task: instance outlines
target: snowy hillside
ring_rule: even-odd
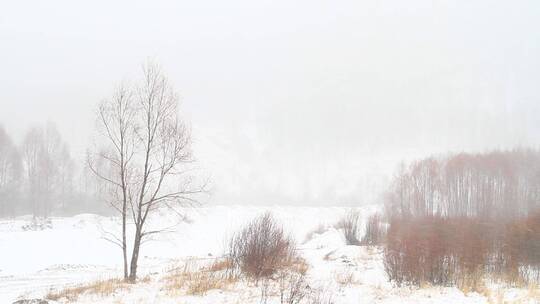
[[[179,298],[185,303],[260,303],[260,287],[244,282],[238,282],[228,288],[211,290],[204,296],[170,295],[163,291],[163,279],[171,269],[191,263],[204,266],[223,254],[227,238],[243,224],[268,210],[296,237],[299,252],[308,265],[307,276],[310,288],[320,290],[335,303],[488,303],[485,297],[475,293],[466,295],[454,288],[397,288],[386,281],[380,248],[367,246],[347,246],[341,233],[334,225],[351,209],[340,207],[284,207],[216,206],[186,210],[186,220],[181,223],[178,216],[163,216],[158,220],[154,219],[153,225],[169,226],[169,232],[142,246],[141,276],[146,278],[143,282],[103,297],[94,295],[82,296],[74,301],[78,303],[178,303]],[[41,230],[31,231],[22,228],[30,222],[31,218],[25,217],[0,221],[0,303],[11,303],[17,299],[42,298],[49,292],[97,280],[104,280],[121,277],[121,251],[103,238],[109,232],[119,228],[115,219],[87,214],[66,218],[53,218],[49,226]],[[377,206],[366,206],[359,209],[364,219],[377,210]],[[270,296],[269,303],[279,303],[279,298]]]

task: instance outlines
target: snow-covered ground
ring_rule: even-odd
[[[163,287],[159,279],[171,269],[192,260],[210,260],[223,254],[226,241],[240,226],[266,211],[270,211],[295,237],[299,245],[298,250],[309,265],[307,276],[310,285],[331,294],[334,303],[488,303],[487,297],[474,293],[464,294],[456,288],[427,288],[397,287],[388,282],[383,267],[381,249],[376,247],[347,246],[341,233],[333,225],[351,209],[343,207],[293,207],[277,206],[265,207],[243,206],[212,206],[185,210],[186,221],[180,221],[178,215],[164,214],[154,219],[151,225],[168,228],[168,232],[145,244],[141,251],[140,272],[141,276],[149,275],[152,279],[106,298],[80,297],[78,303],[177,303],[180,297],[183,303],[259,303],[260,292],[257,287],[240,284],[226,290],[214,290],[203,296],[183,296],[171,297],[162,292]],[[101,279],[121,277],[121,253],[118,247],[105,239],[109,232],[116,232],[119,228],[117,219],[87,214],[66,218],[53,218],[50,228],[34,231],[27,231],[22,228],[31,221],[30,216],[7,220],[0,220],[0,303],[9,303],[22,298],[43,298],[47,292]],[[359,209],[364,219],[377,210],[377,206],[364,206]],[[506,291],[501,297],[508,299],[522,297],[523,291]],[[320,233],[309,233],[321,226]],[[268,303],[279,303],[278,298],[272,299]]]

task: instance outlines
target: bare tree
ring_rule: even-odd
[[[43,187],[42,197],[40,198],[43,202],[43,206],[44,216],[48,216],[52,211],[54,207],[56,195],[58,194],[58,182],[59,176],[58,165],[61,161],[61,153],[60,149],[63,144],[61,136],[54,123],[50,122],[45,125],[42,142],[42,148],[40,156],[40,160],[41,176]]]
[[[133,100],[133,94],[130,89],[122,84],[116,91],[111,99],[103,101],[100,105],[98,111],[98,123],[101,133],[106,140],[106,148],[101,150],[98,154],[96,159],[89,158],[89,167],[96,176],[107,183],[111,191],[109,202],[112,207],[120,213],[122,222],[122,230],[121,237],[117,238],[114,234],[108,234],[107,239],[116,244],[122,249],[124,274],[124,279],[127,279],[129,274],[128,269],[126,230],[128,213],[127,212],[131,191],[130,183],[131,164],[135,154],[136,133],[135,130],[137,127],[136,107]]]
[[[14,205],[15,198],[20,182],[22,166],[20,156],[17,149],[4,129],[0,125],[0,216],[6,215],[9,210],[13,215],[15,207]]]
[[[31,203],[34,216],[40,216],[47,217],[51,212],[53,208],[54,200],[58,185],[58,164],[61,158],[60,149],[62,145],[62,140],[60,135],[53,123],[48,123],[45,128],[39,127],[32,127],[26,134],[22,145],[23,159],[25,167],[28,186],[28,193]]]
[[[73,195],[74,189],[74,183],[75,165],[73,160],[70,155],[69,148],[64,142],[59,153],[57,165],[58,175],[58,192],[61,210],[65,213],[66,211],[66,204],[69,198]]]
[[[39,216],[42,212],[37,198],[40,194],[42,188],[41,183],[40,159],[42,151],[42,130],[36,127],[32,127],[26,134],[22,146],[24,163],[27,182],[29,199],[34,217]]]
[[[178,97],[157,65],[148,63],[143,68],[143,82],[137,86],[131,87],[122,86],[117,90],[112,99],[103,101],[99,108],[98,117],[101,133],[108,143],[105,150],[97,154],[97,158],[105,161],[110,169],[107,175],[95,167],[96,158],[89,157],[90,167],[95,174],[109,185],[114,192],[110,202],[122,216],[122,238],[111,237],[111,241],[122,247],[124,259],[124,276],[130,281],[135,281],[137,276],[137,267],[141,245],[148,236],[164,231],[147,229],[147,220],[155,211],[165,208],[172,208],[195,202],[193,195],[204,192],[205,186],[196,187],[187,165],[193,161],[190,147],[191,143],[190,130],[180,118],[178,112]],[[126,227],[129,216],[134,225],[133,243],[128,272],[127,259]]]

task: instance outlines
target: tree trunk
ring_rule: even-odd
[[[130,270],[129,279],[130,282],[135,282],[137,277],[137,268],[138,262],[139,252],[141,241],[141,231],[139,227],[137,227],[136,230],[134,243],[130,266]]]
[[[128,270],[127,255],[127,251],[126,230],[126,223],[127,211],[126,209],[127,207],[125,203],[123,204],[122,225],[122,247],[123,255],[124,275],[124,280],[128,280]]]

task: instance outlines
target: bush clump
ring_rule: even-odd
[[[375,215],[370,216],[365,226],[365,231],[364,235],[360,241],[361,245],[380,245],[384,241],[386,233],[386,228],[383,223],[381,215],[377,214],[373,214]]]
[[[389,279],[399,284],[406,283],[416,285],[427,283],[434,285],[471,286],[482,286],[484,278],[500,279],[515,286],[519,285],[523,286],[540,281],[540,215],[534,215],[505,223],[464,217],[456,218],[447,218],[438,216],[418,217],[411,219],[395,218],[391,221],[387,237],[384,258],[385,268]]]
[[[279,270],[292,265],[297,260],[297,256],[295,252],[295,241],[291,236],[285,233],[283,228],[274,218],[270,213],[265,213],[250,222],[230,239],[228,247],[228,256],[230,260],[229,267],[229,274],[235,276],[243,274],[257,281],[262,278],[271,276]]]
[[[336,228],[341,229],[347,245],[361,245],[360,239],[359,224],[360,216],[360,212],[351,210],[346,214],[342,217],[338,223]]]

